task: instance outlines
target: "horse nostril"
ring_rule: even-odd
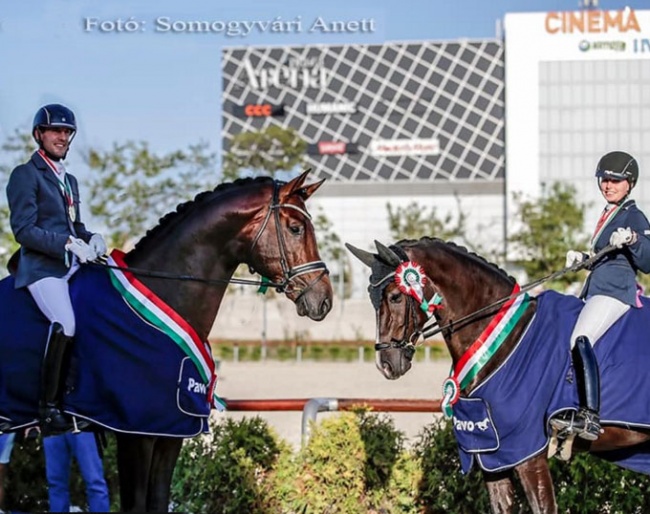
[[[324,315],[326,314],[330,311],[331,307],[331,301],[329,298],[325,298],[321,304],[320,314]]]

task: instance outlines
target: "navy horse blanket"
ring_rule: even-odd
[[[208,430],[207,420],[212,407],[219,407],[214,391],[216,380],[214,365],[207,342],[201,341],[192,328],[130,273],[92,266],[82,266],[71,279],[70,288],[77,325],[66,394],[63,401],[64,411],[111,430],[135,434],[191,437]],[[0,281],[0,419],[15,428],[34,425],[38,417],[39,381],[41,364],[48,335],[49,323],[39,310],[26,289],[15,289],[12,276]],[[120,252],[113,252],[109,264],[124,266]]]
[[[468,473],[475,462],[483,470],[493,472],[507,470],[546,450],[550,439],[549,418],[561,411],[569,409],[577,410],[579,405],[570,352],[570,335],[583,304],[578,298],[549,291],[537,296],[537,311],[525,333],[505,362],[466,398],[461,398],[453,406],[453,425],[458,444],[463,472]],[[593,347],[599,363],[601,376],[601,424],[632,428],[650,428],[650,402],[647,395],[650,390],[650,299],[641,296],[643,308],[629,310]],[[642,444],[630,448],[595,454],[620,466],[650,475],[650,444]]]

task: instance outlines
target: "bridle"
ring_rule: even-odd
[[[229,279],[210,279],[188,275],[175,274],[161,271],[150,270],[139,268],[119,266],[107,263],[104,259],[91,262],[92,264],[107,268],[128,272],[137,275],[156,278],[185,281],[191,281],[215,285],[232,284],[251,285],[274,288],[279,293],[285,292],[294,279],[298,276],[318,270],[322,270],[319,275],[300,291],[295,301],[297,301],[325,276],[330,273],[324,261],[314,261],[289,268],[287,261],[287,254],[286,245],[282,233],[279,212],[280,208],[290,208],[298,211],[311,221],[311,217],[307,211],[295,205],[279,203],[278,195],[279,189],[279,182],[274,180],[274,192],[266,215],[251,245],[250,252],[255,248],[273,213],[278,241],[282,271],[282,282],[272,282],[265,278],[261,280],[252,280],[233,277]],[[249,265],[251,272],[255,273],[253,267]]]
[[[421,330],[417,329],[407,338],[407,334],[410,318],[412,315],[414,326],[417,326],[417,319],[418,311],[415,299],[408,295],[404,294],[406,298],[405,306],[403,335],[399,341],[392,337],[391,342],[381,342],[375,343],[375,351],[391,349],[398,349],[406,352],[406,357],[410,360],[415,352],[415,343],[421,334]],[[395,276],[395,272],[391,272],[376,283],[370,283],[371,287],[382,288],[382,295],[384,290],[389,283],[383,284]],[[379,309],[377,309],[377,326],[379,326]]]
[[[278,195],[279,191],[279,182],[275,181],[272,200],[265,217],[256,236],[253,240],[250,250],[251,255],[261,236],[267,226],[272,215],[274,219],[280,257],[280,263],[282,270],[282,282],[270,284],[278,293],[287,292],[287,287],[291,285],[293,280],[301,275],[313,272],[318,270],[322,270],[320,274],[305,287],[299,291],[299,293],[295,300],[296,302],[324,277],[330,273],[327,266],[322,260],[314,261],[298,265],[299,266],[289,267],[287,256],[286,242],[282,234],[280,218],[280,209],[284,208],[296,210],[311,221],[311,216],[307,211],[295,205],[286,203],[279,203]],[[249,265],[250,272],[255,273],[253,266]],[[288,292],[294,292],[292,287]]]

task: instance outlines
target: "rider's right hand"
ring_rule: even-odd
[[[568,268],[573,266],[578,263],[583,262],[588,257],[585,253],[578,251],[573,250],[569,250],[566,255],[566,260],[565,267]]]
[[[81,263],[85,263],[92,260],[96,258],[96,252],[84,241],[78,238],[75,238],[71,236],[65,246],[65,249],[75,255]]]

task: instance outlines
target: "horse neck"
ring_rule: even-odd
[[[452,322],[457,321],[511,295],[515,284],[512,280],[494,266],[471,254],[442,242],[438,242],[423,250],[413,248],[411,253],[414,260],[422,265],[435,290],[443,297],[444,308],[435,312],[440,326],[445,326]],[[443,331],[443,336],[453,361],[454,367],[486,328],[501,306],[497,306],[466,325]],[[533,301],[517,325],[495,355],[486,364],[468,388],[470,390],[486,376],[494,370],[512,350],[535,311]]]
[[[131,267],[160,272],[174,276],[195,277],[206,281],[196,280],[162,279],[144,276],[138,277],[142,282],[193,327],[202,339],[207,339],[226,291],[228,283],[244,256],[248,254],[251,243],[250,238],[242,237],[241,233],[251,219],[265,204],[260,201],[260,209],[245,209],[229,208],[230,200],[236,205],[237,195],[231,196],[223,202],[211,201],[160,235],[156,241],[146,247],[146,251],[133,252],[125,257],[126,263]]]

